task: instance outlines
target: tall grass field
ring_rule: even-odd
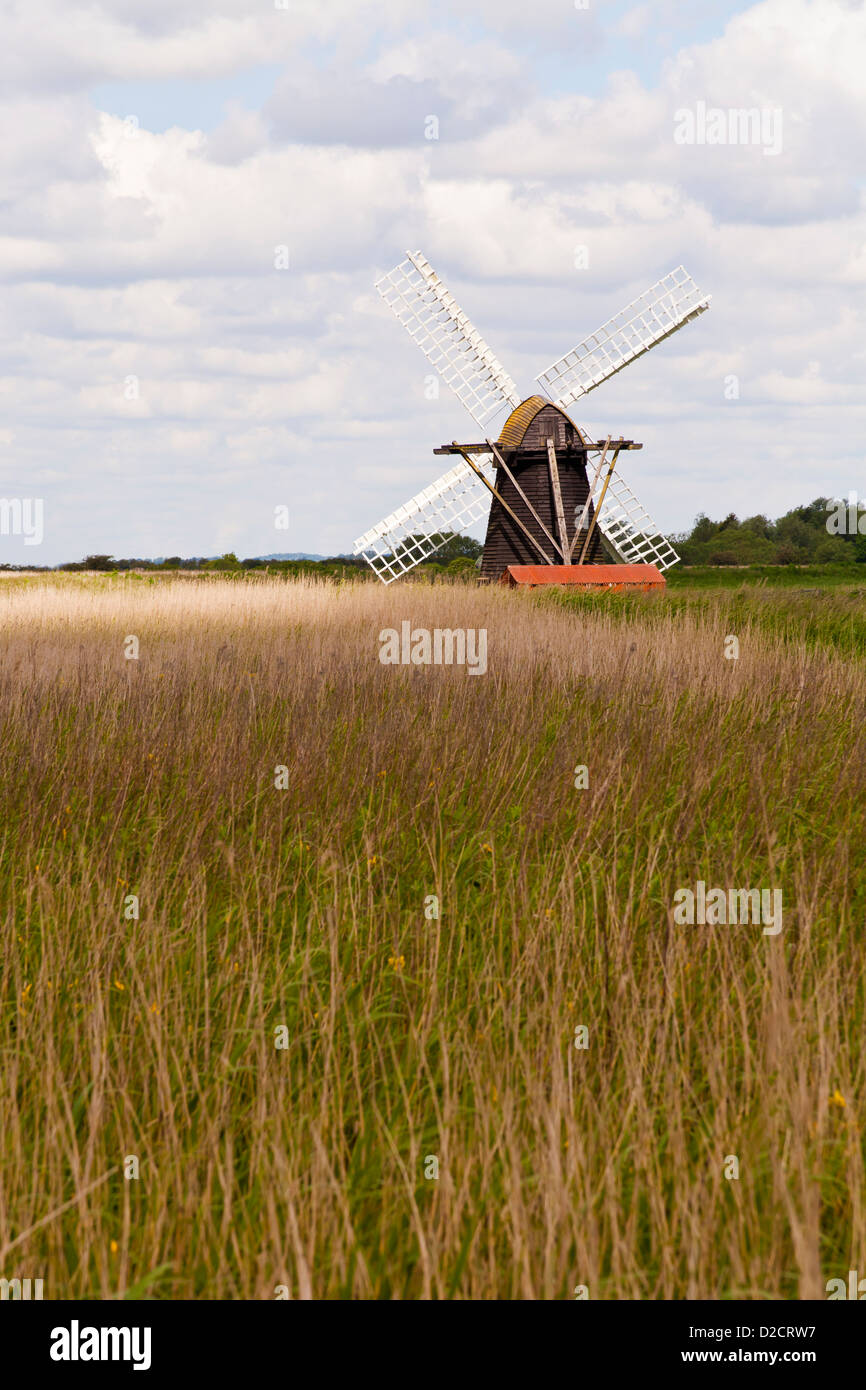
[[[0,581],[0,1146],[0,1275],[44,1279],[46,1299],[814,1299],[861,1262],[866,1243],[864,915],[866,911],[866,597],[851,585],[817,593],[671,585],[666,596],[583,598],[456,585],[212,579],[149,581],[134,575]],[[381,631],[412,627],[487,630],[487,667],[382,664]],[[783,925],[678,923],[675,895],[696,886],[782,890]]]

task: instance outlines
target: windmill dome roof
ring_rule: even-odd
[[[556,411],[568,421],[569,425],[573,423],[562,409],[541,395],[533,395],[525,400],[514,409],[504,424],[498,443],[508,449],[519,448],[529,428],[540,412],[547,407]]]

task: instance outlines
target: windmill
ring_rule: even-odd
[[[355,541],[354,554],[363,556],[383,583],[391,583],[434,554],[452,534],[477,524],[489,511],[481,579],[520,582],[602,582],[602,566],[615,572],[612,581],[625,576],[624,566],[642,568],[628,579],[663,584],[662,573],[679,559],[616,468],[620,454],[643,446],[625,438],[593,440],[569,417],[565,409],[702,313],[710,303],[681,265],[536,377],[542,392],[523,399],[513,381],[422,254],[408,252],[407,259],[377,282],[376,288],[444,381],[456,394],[482,431],[489,420],[507,406],[510,412],[497,440],[447,444],[433,451],[459,458],[453,468]],[[618,564],[606,565],[605,549]]]

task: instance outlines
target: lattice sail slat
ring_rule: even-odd
[[[354,554],[363,556],[383,583],[389,584],[435,553],[447,541],[448,533],[465,530],[480,521],[489,509],[491,494],[468,465],[462,462],[355,541]],[[473,455],[474,461],[492,483],[495,477],[492,453]]]
[[[615,471],[609,484],[598,518],[599,529],[623,562],[654,564],[663,572],[679,562],[680,557],[664,536],[660,534],[653,520],[622,477]]]
[[[553,402],[564,408],[592,390],[704,312],[709,306],[710,297],[703,294],[689,274],[680,266],[649,289],[571,351],[535,378]]]
[[[479,425],[483,425],[504,406],[515,407],[521,399],[513,381],[422,254],[409,252],[406,260],[376,283],[376,288],[441,378],[455,393]]]

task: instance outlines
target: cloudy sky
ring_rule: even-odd
[[[0,534],[0,561],[53,563],[101,550],[120,556],[350,550],[356,536],[444,471],[432,448],[478,430],[450,393],[427,400],[427,364],[372,289],[375,278],[420,247],[527,395],[536,373],[680,262],[713,297],[712,310],[588,397],[574,414],[586,428],[645,442],[625,463],[628,480],[664,531],[685,529],[699,511],[777,514],[819,494],[866,494],[864,376],[866,365],[866,3],[862,0],[532,0],[91,0],[0,0],[0,403],[0,497],[45,499],[44,544]],[[760,110],[764,126],[751,141],[700,142],[715,111]],[[274,508],[289,506],[290,530],[274,530]]]

